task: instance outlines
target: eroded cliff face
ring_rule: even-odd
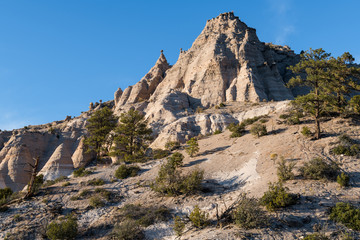
[[[249,27],[232,13],[224,13],[215,18],[208,20],[205,27],[193,44],[191,48],[185,51],[181,50],[178,60],[172,67],[168,62],[162,50],[153,68],[137,83],[123,90],[119,88],[114,95],[114,100],[109,105],[117,116],[133,107],[143,112],[156,138],[152,147],[162,147],[169,140],[184,142],[190,137],[201,133],[205,135],[219,129],[224,129],[230,122],[239,121],[242,113],[225,114],[220,112],[212,112],[201,115],[194,115],[196,108],[210,108],[221,103],[275,101],[293,99],[293,93],[283,85],[290,79],[291,73],[286,68],[298,62],[300,57],[287,47],[264,43],[258,40],[255,29]],[[90,110],[75,118],[39,126],[32,126],[27,129],[23,129],[0,133],[0,188],[7,186],[16,191],[22,189],[30,179],[29,165],[34,162],[33,158],[40,157],[40,172],[47,180],[70,174],[74,169],[85,165],[94,157],[86,152],[84,141],[86,120],[92,112],[101,107],[102,103],[90,104]],[[261,113],[247,113],[252,116],[256,116]]]

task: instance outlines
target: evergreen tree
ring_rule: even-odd
[[[194,137],[192,138],[188,141],[187,142],[188,146],[186,148],[186,152],[191,156],[189,157],[193,157],[199,150],[198,142],[196,138]]]
[[[151,136],[152,130],[148,127],[143,115],[137,110],[132,109],[125,113],[121,114],[120,119],[119,125],[115,128],[114,143],[115,146],[113,148],[111,154],[115,156],[119,156],[123,157],[127,161],[133,161],[137,158],[138,160],[142,158],[144,154],[147,147],[147,141],[151,140]]]
[[[311,49],[301,54],[301,59],[299,63],[288,68],[294,73],[298,75],[289,80],[288,86],[290,87],[298,85],[310,87],[311,91],[309,94],[297,97],[293,102],[293,104],[309,114],[314,118],[315,124],[315,135],[316,139],[320,139],[320,119],[327,110],[328,106],[331,105],[334,100],[329,92],[329,87],[331,84],[333,79],[331,76],[329,58],[330,60],[330,54],[325,52],[322,48],[316,50]]]
[[[102,147],[108,137],[109,133],[115,128],[117,121],[117,117],[114,116],[112,111],[107,107],[103,107],[105,108],[100,109],[93,113],[89,119],[88,118],[88,123],[86,127],[90,135],[85,139],[85,145],[89,146],[88,151],[95,151],[96,155],[96,159],[100,158],[101,151],[106,150]]]

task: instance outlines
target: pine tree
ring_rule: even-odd
[[[329,87],[333,79],[330,72],[330,62],[329,64],[330,54],[320,48],[315,50],[311,49],[301,54],[301,59],[299,63],[294,66],[290,66],[289,69],[294,73],[298,75],[289,80],[288,86],[292,87],[297,85],[310,87],[311,91],[309,94],[297,97],[293,102],[293,104],[309,114],[314,118],[315,124],[315,135],[316,139],[320,139],[320,119],[327,110],[328,106],[331,105],[334,100],[329,93]]]
[[[110,132],[115,128],[117,121],[117,117],[114,116],[112,111],[107,107],[103,108],[98,110],[92,114],[88,120],[88,124],[86,127],[90,135],[85,139],[85,145],[89,146],[88,151],[95,151],[96,155],[96,159],[100,158],[101,151],[107,150],[101,147],[105,144],[107,138]]]
[[[147,127],[147,123],[144,119],[144,116],[137,110],[132,109],[125,113],[121,114],[120,119],[119,125],[115,128],[114,141],[114,146],[112,149],[111,155],[118,156],[124,157],[125,161],[130,161],[141,160],[144,154],[147,147],[147,143],[152,139],[151,136],[152,130]]]
[[[196,138],[194,137],[192,138],[188,141],[187,142],[188,146],[186,148],[186,152],[191,156],[189,157],[193,157],[199,150],[198,142]]]

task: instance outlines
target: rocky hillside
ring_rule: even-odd
[[[91,160],[92,156],[84,152],[83,137],[86,133],[86,121],[92,112],[106,105],[112,108],[117,115],[133,107],[144,112],[149,123],[152,128],[155,139],[152,147],[163,147],[168,140],[184,142],[190,137],[200,134],[210,134],[217,130],[223,130],[231,122],[237,122],[249,115],[268,113],[279,106],[275,103],[256,113],[244,108],[225,113],[221,111],[215,111],[205,115],[198,116],[194,115],[197,110],[207,109],[218,105],[224,102],[228,104],[237,103],[267,101],[279,101],[293,98],[293,93],[284,86],[291,76],[286,67],[297,62],[299,58],[289,47],[278,46],[261,42],[257,37],[255,29],[249,27],[231,12],[222,14],[215,18],[208,20],[204,29],[195,41],[189,50],[181,50],[178,61],[172,66],[167,62],[163,51],[152,69],[136,84],[127,88],[123,91],[119,88],[114,95],[114,101],[104,103],[90,104],[90,110],[73,119],[68,118],[64,121],[59,121],[39,126],[30,126],[10,132],[6,131],[0,132],[0,188],[9,187],[16,191],[20,190],[26,185],[30,178],[29,165],[34,162],[34,158],[39,157],[41,172],[49,180],[71,173],[75,168],[85,165]]]

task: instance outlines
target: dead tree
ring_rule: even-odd
[[[38,173],[38,169],[39,161],[40,157],[36,157],[38,158],[33,158],[35,162],[35,164],[33,165],[29,163],[28,163],[32,169],[30,172],[31,172],[31,176],[30,180],[28,184],[28,191],[24,197],[23,199],[29,199],[34,193],[35,182],[37,173]]]

